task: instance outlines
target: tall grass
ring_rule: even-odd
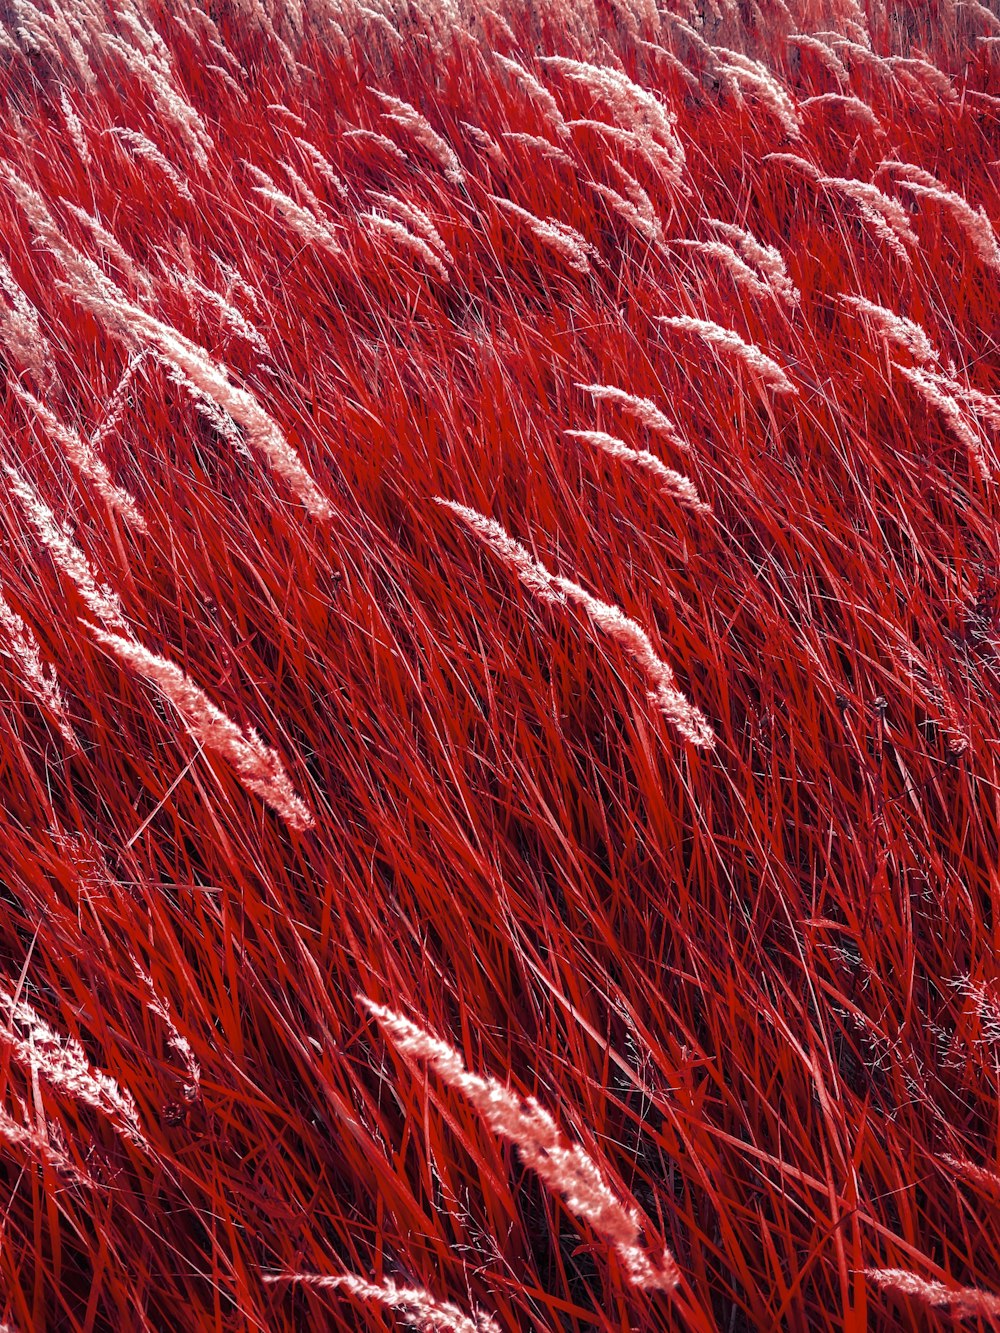
[[[989,1328],[1000,1318],[1000,879],[999,175],[1000,27],[990,7],[970,0],[660,0],[423,3],[333,0],[19,0],[0,9],[0,1080],[0,1326],[21,1330],[307,1329],[790,1330]]]

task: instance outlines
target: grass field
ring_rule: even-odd
[[[11,1330],[690,1330],[922,1330],[1000,1326],[1000,87],[1000,15],[971,0],[437,0],[7,0],[0,11],[0,1324]]]

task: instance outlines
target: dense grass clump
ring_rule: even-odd
[[[802,1331],[993,1326],[1000,1320],[1000,17],[977,0],[498,0],[76,0],[0,5],[0,1272],[0,1323],[18,1330],[310,1329]]]

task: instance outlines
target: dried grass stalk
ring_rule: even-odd
[[[667,1250],[655,1255],[643,1242],[645,1221],[635,1209],[622,1203],[606,1182],[597,1166],[580,1145],[571,1143],[559,1129],[553,1117],[533,1098],[522,1098],[495,1079],[469,1073],[457,1050],[388,1008],[359,995],[359,1000],[400,1052],[426,1062],[448,1086],[464,1094],[492,1131],[516,1145],[523,1162],[534,1170],[551,1191],[561,1196],[571,1212],[586,1221],[617,1255],[631,1284],[645,1290],[669,1290],[677,1286],[680,1275],[674,1260]]]

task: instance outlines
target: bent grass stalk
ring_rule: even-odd
[[[980,1289],[967,1287],[950,1287],[939,1281],[928,1280],[906,1270],[887,1268],[865,1268],[865,1276],[882,1289],[911,1298],[931,1308],[946,1308],[957,1318],[982,1318],[993,1321],[1000,1316],[1000,1296]]]
[[[672,724],[682,737],[696,747],[712,749],[715,742],[714,734],[706,718],[678,689],[674,675],[669,665],[657,656],[647,633],[618,607],[601,601],[574,582],[551,573],[497,523],[472,508],[435,496],[434,502],[452,512],[515,573],[524,586],[542,600],[551,603],[572,603],[584,611],[593,625],[622,648],[641,670],[649,687],[649,700]]]
[[[755,345],[747,343],[736,333],[713,322],[685,316],[660,316],[657,321],[666,328],[695,336],[742,362],[760,381],[776,392],[796,396],[798,391],[782,367]]]
[[[671,1290],[678,1285],[680,1274],[669,1251],[653,1253],[643,1242],[645,1223],[636,1210],[622,1203],[605,1181],[599,1169],[579,1144],[571,1143],[559,1129],[553,1117],[532,1097],[522,1098],[495,1079],[469,1073],[457,1050],[390,1009],[362,996],[357,997],[398,1051],[427,1063],[448,1086],[465,1095],[492,1131],[516,1145],[522,1160],[536,1172],[549,1190],[561,1196],[571,1212],[586,1221],[615,1252],[631,1284],[645,1290]]]
[[[564,430],[564,435],[590,445],[612,458],[627,463],[646,472],[658,482],[661,492],[698,514],[707,515],[712,513],[711,507],[702,501],[693,482],[682,474],[665,466],[660,459],[648,451],[634,449],[618,438],[601,431],[587,430]]]
[[[270,1284],[287,1283],[303,1285],[319,1290],[343,1292],[361,1301],[370,1301],[399,1312],[406,1321],[425,1333],[501,1333],[500,1327],[494,1318],[479,1311],[467,1316],[457,1305],[439,1299],[423,1288],[400,1286],[389,1278],[379,1283],[370,1282],[355,1274],[332,1276],[304,1273],[265,1274],[263,1280]]]
[[[90,626],[96,641],[116,655],[121,662],[157,686],[177,711],[195,740],[228,761],[246,788],[260,796],[294,831],[301,832],[314,827],[314,819],[294,789],[277,752],[266,746],[254,730],[241,728],[210,700],[203,690],[187,677],[177,665],[145,648],[133,639],[107,633]]]

